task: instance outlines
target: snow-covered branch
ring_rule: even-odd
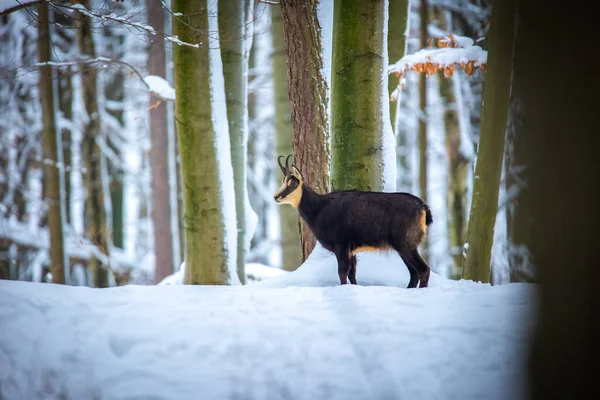
[[[142,32],[152,35],[157,35],[156,31],[152,26],[133,21],[125,17],[119,16],[115,13],[107,14],[101,14],[88,10],[81,4],[76,4],[72,6],[68,5],[49,3],[53,6],[67,9],[73,12],[77,11],[86,16],[99,20],[103,22],[110,21],[116,22],[130,27]],[[199,44],[194,44],[181,41],[177,36],[164,36],[165,41],[181,45],[195,48],[199,48]]]
[[[51,61],[33,64],[35,67],[46,66],[46,65],[56,67],[65,67],[94,64],[118,64],[126,66],[131,69],[134,74],[136,74],[147,89],[161,99],[167,101],[175,101],[175,91],[166,80],[157,76],[151,75],[144,77],[133,65],[121,60],[115,60],[104,57],[97,57],[92,59],[87,59],[65,62],[55,62]]]
[[[420,73],[424,73],[429,77],[439,71],[443,71],[445,77],[452,76],[457,66],[465,71],[467,75],[473,74],[478,69],[485,73],[487,69],[487,51],[485,51],[479,46],[473,45],[474,41],[470,38],[449,34],[449,35],[434,39],[430,39],[429,46],[436,44],[439,48],[431,48],[423,49],[413,54],[405,56],[395,63],[389,66],[388,71],[389,74],[395,74],[399,80],[399,86],[394,92],[391,97],[391,101],[395,101],[397,97],[398,91],[403,85],[404,82],[403,75],[410,71]]]

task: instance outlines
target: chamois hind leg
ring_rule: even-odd
[[[416,268],[419,273],[419,279],[420,277],[419,287],[422,288],[428,287],[428,285],[430,274],[430,268],[427,264],[422,258],[416,249],[413,252],[414,258],[419,266]]]
[[[410,264],[415,270],[415,272],[418,276],[419,284],[419,288],[423,288],[428,286],[428,284],[430,273],[430,268],[421,257],[416,249],[402,252],[402,257],[406,264]],[[412,274],[411,276],[411,284],[412,282]],[[416,281],[414,287],[416,287]]]
[[[410,279],[407,288],[416,288],[419,281],[419,276],[416,269],[415,268],[412,264],[412,260],[409,258],[404,256],[403,253],[399,252],[400,255],[406,266],[408,270],[410,275]]]
[[[338,273],[340,281],[340,284],[347,284],[347,279],[351,263],[350,256],[348,249],[344,248],[340,246],[336,246],[335,251],[336,258],[338,263]]]
[[[357,262],[356,257],[357,256],[353,255],[350,258],[350,265],[349,269],[348,276],[349,279],[351,284],[357,284],[356,277],[356,268]]]

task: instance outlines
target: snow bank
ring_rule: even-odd
[[[269,287],[307,286],[336,286],[340,285],[337,269],[337,261],[335,255],[327,250],[318,243],[316,247],[305,262],[296,270],[283,275],[258,282],[254,285]],[[360,286],[392,286],[406,288],[410,277],[404,262],[396,252],[379,252],[377,253],[358,253],[357,258],[357,281]],[[430,286],[451,285],[456,282],[446,279],[432,272],[430,279]]]
[[[524,399],[525,356],[531,321],[530,308],[534,285],[510,284],[495,287],[463,281],[450,285],[411,290],[386,287],[341,286],[321,288],[265,288],[258,284],[231,287],[197,286],[129,286],[100,289],[0,280],[0,399],[121,399],[125,398],[164,399],[355,399]]]

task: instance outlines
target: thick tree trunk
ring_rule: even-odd
[[[482,113],[481,128],[473,187],[473,193],[466,240],[468,246],[462,272],[463,278],[489,283],[490,275],[491,252],[493,241],[493,231],[497,212],[498,196],[504,150],[507,117],[515,32],[516,0],[507,0],[502,2],[496,1],[493,7],[489,35],[488,63],[489,67],[486,77]]]
[[[527,219],[527,229],[520,233],[524,244],[528,247],[541,285],[536,285],[537,301],[532,303],[541,307],[530,315],[537,316],[537,328],[534,333],[528,380],[529,398],[534,400],[587,398],[597,390],[597,359],[593,353],[600,333],[599,312],[597,223],[599,219],[597,185],[600,180],[598,149],[598,96],[600,86],[595,69],[581,68],[581,55],[598,45],[594,31],[597,15],[589,11],[584,2],[570,2],[568,6],[561,2],[520,1],[515,52],[513,88],[515,95],[511,108],[516,123],[523,126],[518,132],[522,139],[515,145],[528,156],[523,174],[526,184],[516,206],[523,211],[519,215]],[[558,40],[548,40],[556,31],[557,20],[563,33]],[[537,68],[548,61],[552,59],[552,68]],[[540,9],[544,9],[544,18],[540,18]],[[557,71],[565,71],[557,77]]]
[[[293,131],[294,162],[303,174],[305,182],[319,193],[329,192],[329,134],[327,114],[327,84],[322,70],[323,66],[320,22],[317,17],[318,0],[281,0],[281,6],[287,62],[287,74],[291,108],[291,116]],[[306,260],[317,242],[305,221],[301,220],[300,227],[300,238],[302,250],[302,259]]]
[[[327,95],[326,80],[322,73],[323,63],[320,24],[317,17],[318,0],[301,1],[297,0],[283,0],[281,4],[281,12],[283,20],[285,47],[287,58],[287,74],[293,133],[293,147],[294,161],[304,175],[305,182],[318,192],[323,193],[329,191],[329,132],[326,108],[328,100]],[[317,241],[305,221],[300,220],[300,239],[303,262],[310,255]]]
[[[382,73],[387,73],[387,65],[384,65],[384,47],[388,44],[381,28],[385,23],[387,1],[383,0],[369,2],[349,0],[336,0],[334,6],[333,59],[331,116],[332,134],[332,187],[340,190],[353,188],[358,190],[379,191],[384,190],[384,125],[382,109]]]
[[[53,78],[52,67],[48,65],[40,67],[40,98],[42,109],[43,131],[43,157],[47,162],[43,163],[45,198],[48,208],[47,212],[48,218],[48,229],[50,241],[50,268],[53,283],[65,284],[68,276],[69,267],[65,252],[64,240],[65,206],[62,156],[61,152],[62,148],[60,138],[57,134],[54,103],[55,93]],[[39,35],[38,46],[39,62],[43,63],[51,61],[50,36],[48,4],[43,4],[38,6]]]
[[[406,41],[408,34],[409,20],[408,20],[410,0],[389,0],[388,40],[387,42],[389,63],[395,63],[405,55],[406,47]],[[389,103],[390,120],[394,133],[398,134],[396,124],[396,111],[400,103],[400,96],[397,101]],[[391,95],[398,85],[397,79],[389,79],[388,84],[388,94]]]
[[[199,44],[198,48],[183,46],[174,46],[174,72],[176,96],[175,109],[180,152],[183,189],[184,223],[186,248],[185,253],[186,264],[184,282],[188,284],[223,285],[229,283],[229,254],[235,254],[235,249],[228,249],[224,204],[222,190],[226,182],[221,182],[219,171],[220,165],[217,155],[217,136],[218,132],[213,119],[214,109],[212,96],[215,91],[214,75],[223,72],[211,70],[211,58],[216,55],[210,52],[210,46],[218,44],[209,38],[209,18],[216,18],[216,15],[209,15],[208,0],[173,0],[173,13],[183,13],[185,18],[173,17],[173,33],[185,42]]]
[[[173,236],[171,219],[176,207],[171,202],[169,176],[170,178],[169,151],[172,147],[169,143],[166,103],[161,101],[152,95],[149,103],[154,104],[159,101],[159,105],[149,111],[151,144],[150,149],[150,159],[152,198],[152,218],[154,235],[155,273],[154,279],[156,284],[174,272],[174,259]],[[148,22],[157,32],[158,38],[153,35],[149,38],[150,42],[148,53],[147,67],[149,75],[159,76],[166,79],[166,60],[165,49],[162,37],[164,33],[165,14],[163,8],[158,6],[155,0],[145,0],[148,11]]]
[[[100,125],[100,118],[97,100],[98,87],[97,82],[97,72],[95,68],[90,67],[83,70],[82,79],[83,102],[89,118],[88,122],[84,128],[82,156],[86,170],[84,177],[87,195],[86,208],[86,231],[88,237],[103,255],[108,255],[107,216],[105,206],[105,199],[102,170],[104,162],[102,152],[96,140],[101,140]],[[91,18],[78,12],[77,31],[78,46],[81,54],[89,58],[96,58],[95,49],[93,40],[92,23]],[[88,266],[93,273],[93,287],[107,287],[109,283],[108,268],[97,257],[91,256]],[[84,0],[82,4],[89,10],[90,0]]]
[[[237,273],[241,283],[246,284],[245,261],[247,250],[246,208],[247,196],[246,172],[248,133],[248,95],[247,91],[248,75],[248,55],[246,35],[247,31],[246,26],[247,13],[250,0],[221,0],[218,10],[220,47],[222,59],[230,139],[231,153],[234,178],[234,188],[236,200],[237,240]]]

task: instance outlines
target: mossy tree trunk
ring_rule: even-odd
[[[294,162],[302,172],[306,183],[319,193],[329,192],[329,132],[327,114],[327,84],[322,70],[323,66],[320,22],[317,17],[318,0],[282,0],[281,5],[281,13],[283,21],[284,47],[287,58],[287,75],[293,136]],[[306,260],[316,244],[316,239],[305,222],[300,220],[300,237],[302,260]]]
[[[105,161],[98,143],[101,139],[100,123],[101,123],[97,100],[98,87],[97,80],[97,71],[93,66],[83,69],[82,76],[82,82],[83,102],[89,119],[84,129],[82,145],[82,156],[86,170],[84,177],[86,192],[86,233],[89,239],[103,255],[108,255],[108,245],[107,216],[105,206],[105,198],[102,169]],[[81,55],[91,59],[96,57],[93,35],[91,18],[78,12],[77,23],[77,34],[78,44]],[[92,272],[93,287],[107,287],[109,283],[109,269],[98,257],[91,255],[88,267]],[[85,0],[81,3],[88,9],[90,8],[90,0]]]
[[[48,228],[50,243],[50,268],[53,283],[65,284],[67,280],[69,267],[65,252],[64,237],[64,226],[66,214],[65,205],[61,140],[56,128],[55,103],[55,91],[52,67],[47,65],[40,67],[40,98],[42,109],[43,132],[42,136],[43,146],[43,158],[48,161],[43,164],[44,186],[44,197],[47,204]],[[37,5],[38,15],[38,48],[39,62],[42,63],[51,61],[49,12],[47,4]]]
[[[382,28],[387,21],[385,20],[387,1],[383,0],[373,1],[335,0],[334,7],[331,120],[332,134],[332,188],[337,189],[353,189],[373,191],[382,191],[384,187],[384,161],[383,156],[384,136],[384,125],[382,109],[382,73],[387,73],[387,65],[384,65],[384,54],[387,41]]]
[[[211,58],[216,55],[210,51],[211,45],[219,45],[208,36],[215,33],[209,32],[209,18],[217,18],[208,11],[210,0],[173,0],[173,13],[182,13],[184,17],[173,17],[173,33],[184,42],[198,44],[198,48],[186,46],[175,46],[173,50],[174,58],[174,76],[176,95],[175,114],[181,161],[181,173],[182,177],[185,239],[185,260],[186,264],[184,282],[188,284],[220,285],[228,284],[230,252],[226,238],[224,203],[221,192],[225,182],[221,182],[219,171],[219,161],[217,155],[217,129],[213,118],[215,110],[211,102],[215,83],[212,77],[222,71],[211,71]]]
[[[482,110],[481,127],[473,185],[471,207],[468,224],[466,241],[468,245],[463,265],[462,278],[489,283],[490,275],[491,252],[493,241],[493,231],[497,213],[498,197],[504,148],[514,46],[516,8],[517,0],[494,1],[489,35],[488,63],[489,67],[486,76]]]
[[[409,14],[410,0],[389,0],[388,40],[387,41],[389,63],[395,63],[405,55],[409,23],[408,16]],[[396,102],[390,102],[389,110],[390,114],[390,119],[394,133],[398,134],[396,127],[396,112],[400,102],[400,95]],[[388,94],[391,95],[396,89],[398,85],[397,79],[391,78],[388,82]]]
[[[520,234],[531,255],[531,260],[541,283],[535,287],[536,301],[531,302],[538,308],[529,315],[535,315],[537,324],[529,351],[528,399],[538,400],[554,398],[573,399],[589,397],[596,389],[597,359],[592,353],[600,333],[599,312],[597,223],[599,219],[597,185],[600,180],[600,168],[598,154],[598,116],[597,107],[600,85],[594,68],[583,68],[581,55],[598,46],[594,32],[597,15],[589,10],[584,2],[564,2],[519,1],[517,37],[515,50],[513,88],[517,97],[511,105],[511,114],[516,106],[519,110],[515,121],[522,126],[520,141],[514,145],[528,155],[522,177],[526,184],[517,206],[528,222],[528,228]],[[562,36],[556,40],[549,40],[556,31],[556,21],[560,21]],[[539,17],[539,9],[544,9],[544,19]],[[548,60],[552,60],[550,68],[544,68]]]
[[[439,71],[438,76],[440,95],[444,106],[443,114],[445,133],[445,140],[448,165],[448,185],[447,204],[448,216],[447,221],[450,252],[453,258],[453,263],[450,273],[451,279],[460,279],[462,275],[461,271],[463,258],[462,253],[466,233],[467,209],[467,178],[469,170],[469,159],[461,150],[461,133],[460,118],[457,105],[457,91],[461,89],[457,83],[457,75],[445,79],[443,72]],[[441,30],[447,31],[448,27],[444,10],[438,5],[435,9],[435,18]]]
[[[220,0],[218,10],[220,46],[223,68],[232,161],[236,207],[237,233],[237,274],[242,283],[246,283],[245,268],[245,257],[248,250],[248,242],[246,224],[246,214],[247,192],[246,175],[248,132],[248,90],[247,92],[249,52],[247,48],[247,13],[252,4],[251,0]]]
[[[154,281],[157,283],[174,272],[174,250],[174,239],[173,227],[171,222],[172,216],[176,209],[176,205],[171,203],[170,189],[171,185],[170,179],[169,150],[173,148],[169,143],[169,138],[166,103],[151,95],[149,104],[154,104],[158,102],[158,106],[149,111],[150,123],[150,158],[152,198],[152,217],[154,237],[155,267]],[[157,75],[167,80],[165,47],[161,35],[164,34],[165,14],[163,8],[158,6],[155,0],[145,0],[148,11],[148,23],[157,31],[159,38],[153,35],[149,37],[150,42],[148,50],[147,70],[149,75]]]

